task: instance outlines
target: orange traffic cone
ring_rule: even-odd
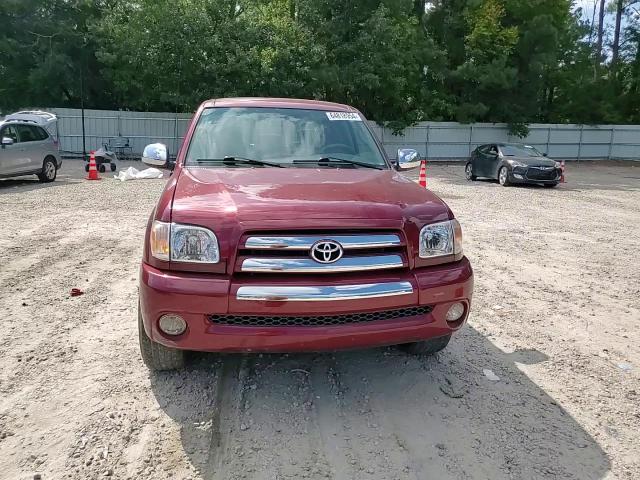
[[[566,183],[565,176],[565,162],[563,159],[561,162],[561,174],[560,183]]]
[[[422,160],[421,163],[420,171],[419,176],[419,185],[425,188],[427,187],[426,180],[426,160]]]
[[[100,180],[100,177],[97,168],[95,157],[95,153],[96,152],[92,151],[90,153],[90,157],[88,175],[86,178],[88,180]]]

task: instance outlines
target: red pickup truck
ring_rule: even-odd
[[[139,332],[142,357],[150,369],[163,370],[183,367],[185,350],[220,352],[275,352],[320,351],[399,344],[413,354],[431,354],[443,349],[468,316],[473,288],[473,270],[463,253],[461,227],[443,200],[397,172],[420,164],[417,150],[399,149],[397,159],[391,161],[359,111],[347,105],[309,100],[238,98],[204,101],[194,116],[175,161],[171,161],[164,144],[148,145],[143,155],[144,163],[174,170],[148,222],[140,274],[139,305]]]

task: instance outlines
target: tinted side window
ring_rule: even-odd
[[[477,151],[480,153],[484,154],[488,153],[489,145],[483,145],[479,147],[478,146]]]
[[[18,134],[21,142],[26,142],[37,141],[36,132],[34,127],[27,125],[17,125]]]
[[[0,130],[0,138],[3,137],[8,137],[13,139],[14,143],[18,143],[18,136],[16,128],[12,125],[7,125],[9,126],[6,126]]]
[[[37,126],[33,126],[35,127],[30,127],[33,128],[36,132],[36,138],[39,140],[46,140],[49,136],[47,132],[42,128]]]

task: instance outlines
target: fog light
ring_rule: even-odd
[[[454,303],[449,309],[446,315],[446,320],[449,322],[454,322],[459,320],[463,315],[465,311],[464,304],[460,303]]]
[[[168,314],[162,316],[159,321],[159,326],[160,330],[166,334],[174,336],[182,334],[186,329],[186,324],[185,320],[181,317],[177,315],[173,314]]]

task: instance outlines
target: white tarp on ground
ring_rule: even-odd
[[[121,171],[116,175],[114,175],[114,178],[123,181],[139,179],[157,179],[163,177],[163,172],[159,170],[154,168],[150,168],[140,171],[132,167],[128,167],[125,171]]]

